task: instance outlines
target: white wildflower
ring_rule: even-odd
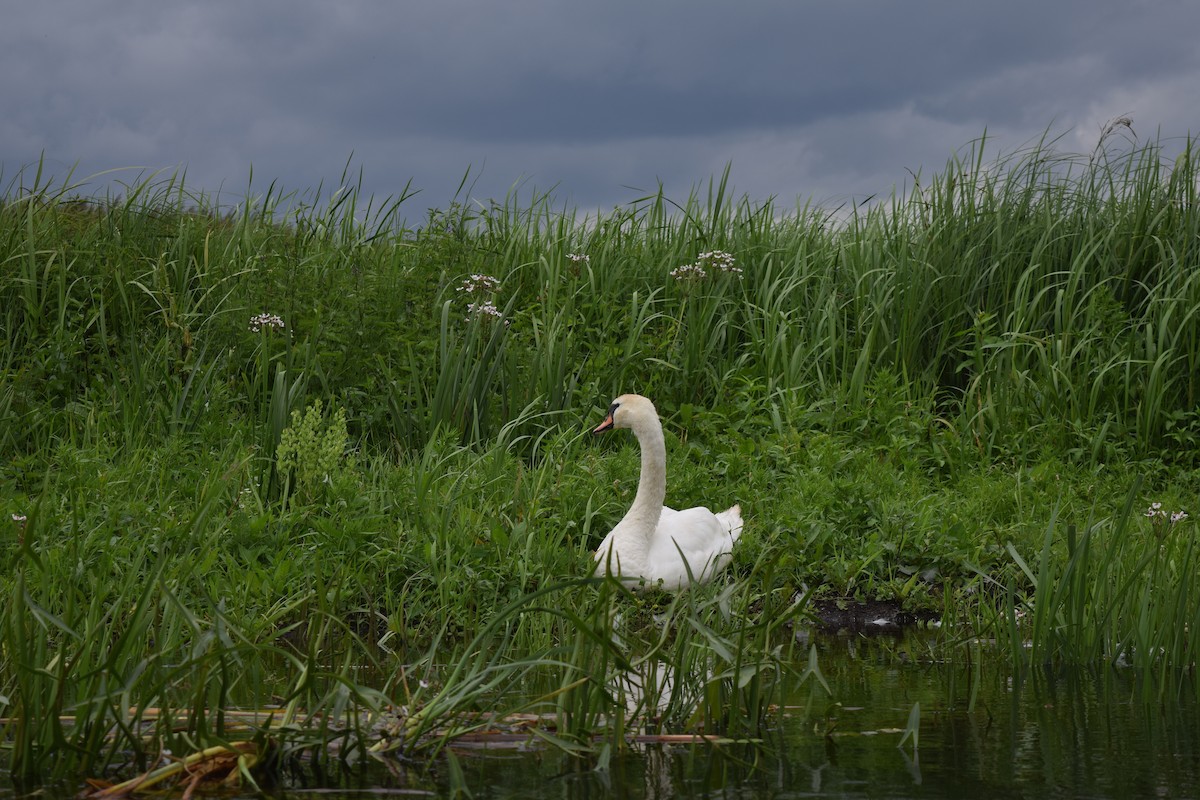
[[[671,277],[678,281],[691,280],[701,280],[707,277],[710,272],[719,272],[742,277],[742,269],[735,265],[735,257],[728,252],[714,250],[700,253],[695,263],[680,266],[670,272]]]
[[[697,260],[697,264],[706,265],[718,271],[741,276],[743,270],[735,265],[735,257],[731,254],[724,251],[715,250],[706,252],[700,253]]]
[[[488,292],[493,293],[498,290],[500,283],[499,279],[489,275],[476,273],[463,280],[462,284],[455,290],[461,293],[472,294]]]
[[[281,330],[285,327],[283,320],[278,315],[263,313],[250,318],[249,329],[252,332],[258,332],[264,328],[270,329]]]
[[[705,278],[707,274],[705,270],[698,264],[686,264],[676,268],[668,274],[677,281],[696,280],[700,280]]]
[[[504,319],[503,313],[497,307],[494,303],[489,301],[480,303],[468,303],[466,320],[486,319],[503,320],[507,326],[510,322]]]

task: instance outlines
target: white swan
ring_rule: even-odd
[[[631,428],[640,443],[641,469],[637,493],[629,510],[603,541],[595,554],[596,561],[603,565],[606,572],[631,584],[643,581],[671,590],[682,588],[690,582],[706,582],[729,564],[734,544],[740,535],[743,525],[739,504],[715,515],[706,506],[677,511],[664,506],[666,482],[666,451],[661,424],[651,400],[636,394],[624,394],[614,400],[604,421],[592,431],[596,434],[616,428]]]

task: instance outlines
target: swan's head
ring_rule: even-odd
[[[651,401],[645,397],[634,394],[625,394],[616,398],[612,403],[603,422],[592,431],[595,435],[616,428],[637,428],[646,421],[657,420],[657,413]]]

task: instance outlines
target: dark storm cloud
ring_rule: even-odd
[[[1106,119],[1130,113],[1143,134],[1179,136],[1198,129],[1200,63],[1192,32],[1200,28],[1200,9],[1189,3],[1073,2],[952,3],[948,2],[620,2],[598,3],[449,1],[424,3],[199,2],[100,4],[81,2],[29,3],[7,13],[0,34],[0,85],[7,112],[0,121],[0,154],[6,179],[44,153],[57,173],[79,161],[78,175],[127,165],[186,170],[190,187],[238,192],[250,173],[300,191],[337,178],[352,153],[368,191],[390,195],[412,179],[426,205],[443,205],[468,166],[480,173],[477,196],[499,195],[524,178],[588,209],[630,200],[636,187],[681,193],[732,163],[736,187],[757,197],[824,198],[888,191],[912,169],[937,169],[958,148],[984,132],[1013,147],[1053,127],[1073,147],[1088,150]]]

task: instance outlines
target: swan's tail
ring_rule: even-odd
[[[732,540],[736,542],[739,537],[743,527],[743,520],[741,514],[740,503],[715,515],[722,524],[728,531]]]

